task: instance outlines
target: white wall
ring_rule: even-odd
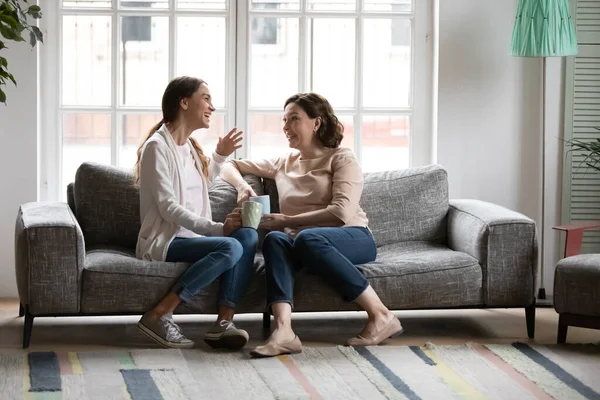
[[[14,234],[16,215],[20,204],[37,200],[38,185],[37,178],[38,165],[37,102],[37,51],[30,48],[27,43],[16,44],[8,42],[9,49],[1,54],[8,59],[9,69],[17,81],[17,87],[11,84],[4,86],[3,89],[7,95],[7,106],[0,105],[0,136],[2,143],[0,147],[0,186],[2,194],[0,196],[0,297],[16,297],[17,293],[14,269]]]
[[[437,162],[446,167],[449,173],[450,194],[451,198],[475,198],[493,202],[518,211],[536,220],[540,230],[541,212],[541,158],[542,60],[538,58],[515,58],[508,55],[517,4],[516,0],[505,1],[485,0],[439,0],[439,70]],[[560,190],[561,168],[557,137],[562,137],[562,123],[559,116],[563,114],[561,85],[562,65],[560,58],[548,62],[548,85],[547,116],[546,177],[546,195]],[[551,279],[558,249],[557,234],[552,232],[551,225],[559,221],[560,202],[558,196],[546,199],[546,227],[547,239],[545,257],[545,286],[547,294],[552,291]]]

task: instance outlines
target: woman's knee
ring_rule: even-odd
[[[256,250],[258,243],[258,233],[255,229],[242,227],[238,231],[234,232],[236,233],[232,236],[239,241],[244,251]]]
[[[328,240],[322,235],[318,233],[318,230],[311,229],[307,229],[300,232],[296,237],[294,241],[294,249],[301,253],[306,252],[310,252],[321,251],[325,248],[329,246]]]
[[[266,246],[268,248],[274,246],[282,245],[284,244],[289,240],[287,235],[285,233],[278,231],[272,231],[268,233],[267,234],[263,242],[263,250]]]
[[[242,256],[244,250],[241,243],[237,239],[230,237],[224,237],[217,247],[217,251],[224,255],[227,258],[231,260],[231,267],[233,267]]]

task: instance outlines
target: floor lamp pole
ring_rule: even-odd
[[[546,296],[544,284],[545,280],[544,273],[544,262],[545,256],[544,252],[545,234],[544,227],[545,229],[545,206],[546,166],[546,131],[545,127],[546,123],[545,119],[546,111],[546,57],[542,57],[542,158],[542,184],[541,213],[540,250],[540,270],[541,272],[540,287],[538,291],[538,299],[546,299]]]

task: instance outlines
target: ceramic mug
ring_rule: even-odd
[[[263,207],[261,203],[251,201],[247,201],[243,203],[241,212],[242,222],[242,226],[257,229],[261,221]]]
[[[247,200],[249,201],[256,202],[262,204],[262,214],[270,214],[270,196],[268,195],[263,195],[261,196],[251,197]]]

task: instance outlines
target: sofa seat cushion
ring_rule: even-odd
[[[482,305],[482,269],[476,259],[464,253],[453,251],[445,246],[427,242],[405,242],[403,243],[379,247],[377,259],[373,262],[358,267],[366,277],[383,302],[391,309],[437,308],[472,305]],[[315,276],[302,273],[296,281],[295,294],[295,311],[358,310],[358,307],[351,303],[345,303],[342,298]]]
[[[86,256],[85,268],[83,274],[81,312],[90,314],[109,312],[114,313],[143,312],[151,308],[168,292],[179,276],[183,274],[190,265],[186,263],[175,263],[138,260],[132,250],[114,247],[89,250]],[[255,263],[257,277],[251,281],[246,295],[242,302],[246,311],[263,312],[265,303],[264,266],[263,255],[258,252]],[[195,297],[193,302],[189,304],[182,304],[176,312],[203,313],[213,313],[216,309],[216,302],[219,284],[216,280]]]

